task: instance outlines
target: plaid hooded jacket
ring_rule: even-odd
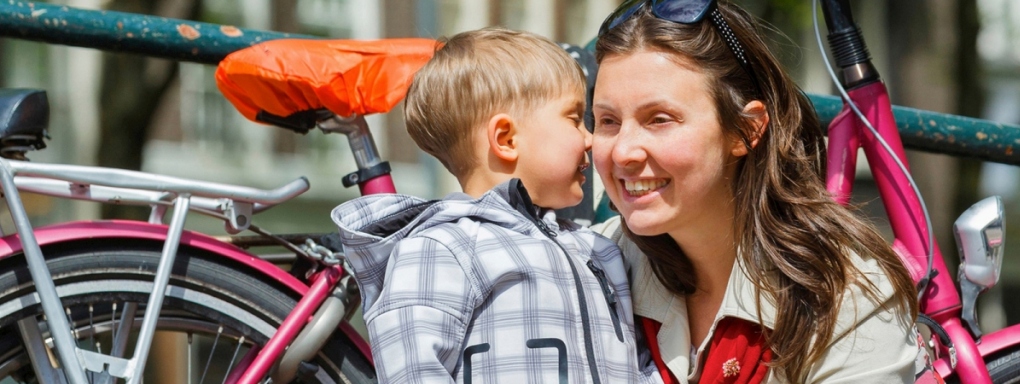
[[[520,180],[514,179],[473,200],[465,194],[454,194],[441,201],[426,201],[405,195],[372,195],[346,202],[332,211],[332,219],[338,224],[347,257],[361,289],[364,313],[380,382],[418,383],[422,382],[493,383],[620,383],[650,380],[655,365],[641,364],[646,373],[640,373],[627,276],[619,249],[608,239],[570,223],[556,221],[554,212],[534,207]]]

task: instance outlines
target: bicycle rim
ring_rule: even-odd
[[[183,248],[178,256],[157,325],[158,333],[164,345],[153,345],[153,352],[175,348],[184,361],[169,365],[177,368],[170,379],[164,371],[168,364],[157,352],[149,355],[145,382],[180,382],[182,377],[189,382],[222,383],[229,370],[254,346],[264,344],[296,302],[295,298],[269,283]],[[108,354],[116,341],[127,346],[125,356],[132,356],[137,330],[143,315],[159,253],[152,244],[121,244],[86,248],[46,249],[50,269],[80,348]],[[0,384],[36,381],[20,332],[39,324],[38,333],[45,340],[49,334],[30,280],[21,263],[7,260],[0,264]],[[305,366],[298,382],[324,383],[373,382],[370,366],[349,346],[335,344],[347,342],[345,337],[334,337],[333,341],[314,360]],[[124,307],[135,302],[139,309],[132,315],[124,315]],[[124,327],[125,322],[132,324],[125,340],[116,330]]]

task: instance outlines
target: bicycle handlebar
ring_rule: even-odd
[[[853,19],[851,8],[848,0],[822,0],[823,13],[829,34],[851,31],[857,28]]]

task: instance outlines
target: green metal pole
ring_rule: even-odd
[[[217,63],[229,53],[264,41],[283,38],[318,38],[313,36],[243,29],[230,26],[111,11],[85,10],[64,6],[15,0],[0,0],[0,37],[10,37],[54,44],[67,45],[138,54],[176,60],[212,64]]]
[[[14,0],[0,0],[0,37],[10,37],[44,42],[139,54],[176,60],[215,64],[229,53],[264,41],[283,38],[319,38],[312,36],[243,29],[221,25],[119,12],[84,10],[63,6]],[[976,158],[981,160],[1020,165],[1020,143],[1020,126],[996,123],[988,121],[895,106],[893,110],[905,147],[910,149]],[[841,100],[835,96],[808,94],[822,120],[826,125],[842,108]],[[586,47],[593,51],[595,39]]]

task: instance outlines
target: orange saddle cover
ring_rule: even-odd
[[[254,121],[260,110],[283,118],[298,112],[325,108],[340,116],[359,115],[387,112],[403,99],[414,75],[433,55],[438,46],[437,41],[419,38],[368,40],[323,40],[289,39],[271,40],[231,53],[219,63],[215,75],[217,85],[222,94],[248,119]]]

